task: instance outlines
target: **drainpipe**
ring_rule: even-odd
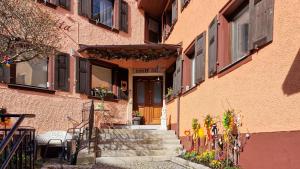
[[[177,135],[180,140],[180,96],[179,94],[177,101]]]

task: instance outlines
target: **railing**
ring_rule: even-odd
[[[75,165],[77,160],[77,156],[80,150],[87,148],[88,148],[89,153],[92,149],[91,146],[91,142],[95,142],[95,138],[93,138],[93,133],[95,133],[94,126],[94,101],[92,100],[93,101],[84,104],[85,107],[85,105],[90,103],[90,104],[87,109],[86,107],[83,108],[82,117],[82,121],[79,123],[69,117],[68,116],[69,121],[73,121],[78,124],[76,125],[72,128],[69,128],[67,132],[67,133],[71,133],[73,136],[76,135],[77,135],[76,139],[71,139],[74,140],[76,143],[76,151],[69,155],[71,156],[70,163],[74,165]],[[87,112],[88,114],[88,115],[86,114]]]
[[[1,114],[0,116],[1,120],[7,118],[18,118],[14,125],[10,128],[0,128],[0,141],[1,139],[0,148],[0,168],[3,169],[9,168],[18,169],[34,169],[35,145],[35,129],[28,127],[19,127],[25,118],[32,118],[36,116],[32,114]]]

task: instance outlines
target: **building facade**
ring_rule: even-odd
[[[299,75],[299,45],[300,40],[299,31],[300,26],[299,13],[292,12],[300,9],[300,3],[296,1],[282,1],[278,0],[268,1],[202,1],[192,0],[187,3],[183,2],[179,9],[177,22],[173,25],[173,29],[165,43],[175,43],[182,42],[183,54],[182,90],[180,95],[167,104],[169,124],[174,130],[178,130],[182,142],[188,150],[192,141],[185,136],[184,131],[191,129],[192,118],[198,118],[201,122],[208,113],[216,117],[221,117],[226,109],[234,109],[242,115],[242,132],[251,135],[241,154],[241,164],[243,168],[299,168],[299,162],[296,158],[299,148],[297,144],[300,134],[299,127],[299,86],[300,82]],[[200,82],[195,84],[193,72],[193,60],[190,56],[190,48],[204,31],[205,37],[204,57],[205,65],[203,69],[204,73]]]
[[[81,118],[82,104],[92,98],[100,101],[96,91],[104,88],[107,92],[104,105],[113,115],[112,123],[122,125],[130,125],[132,121],[132,114],[138,112],[144,116],[144,123],[148,125],[160,124],[164,96],[168,96],[168,87],[173,89],[171,98],[166,98],[168,128],[176,131],[185,149],[191,149],[191,139],[183,133],[191,128],[192,118],[203,120],[207,113],[219,118],[226,109],[234,109],[242,115],[242,133],[250,133],[250,137],[241,155],[240,161],[243,168],[296,168],[300,165],[297,154],[300,150],[297,144],[300,139],[300,116],[299,112],[300,88],[300,53],[299,49],[300,37],[300,12],[300,3],[296,0],[283,1],[279,0],[158,0],[50,0],[45,2],[38,2],[42,8],[52,13],[57,20],[58,27],[63,32],[59,54],[43,59],[0,68],[0,105],[7,107],[9,112],[35,113],[37,118],[26,122],[37,128],[39,132],[51,130],[65,130],[73,125],[69,118],[79,122]]]

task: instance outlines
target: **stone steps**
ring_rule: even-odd
[[[102,134],[106,133],[109,134],[107,133],[118,134],[175,134],[175,131],[171,130],[166,130],[168,131],[162,130],[154,130],[138,129],[101,129],[98,131]]]
[[[100,139],[149,139],[153,138],[162,139],[177,139],[177,136],[174,134],[168,134],[170,133],[165,134],[161,133],[162,134],[114,134],[110,133],[108,134],[104,133],[106,134],[99,134]]]
[[[127,157],[144,156],[178,156],[179,154],[179,149],[178,151],[174,150],[104,150],[97,153],[97,156],[104,157]]]
[[[177,156],[181,149],[182,149],[182,145],[180,145],[180,141],[177,137],[174,131],[155,130],[139,129],[101,129],[99,135],[97,157],[130,157],[149,156],[153,157],[154,156]]]
[[[113,143],[111,144],[118,143],[123,143],[121,144],[129,143],[129,142],[133,144],[180,144],[180,140],[176,139],[167,139],[169,138],[163,139],[152,138],[150,139],[105,139],[99,140],[98,144],[99,143],[100,144]]]
[[[127,144],[126,143],[124,144],[100,144],[98,145],[98,149],[105,150],[150,150],[176,150],[183,147],[182,145],[174,144],[129,144],[131,143]]]

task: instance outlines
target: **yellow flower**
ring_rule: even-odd
[[[201,139],[205,138],[204,129],[202,128],[201,127],[198,131],[198,135]]]

